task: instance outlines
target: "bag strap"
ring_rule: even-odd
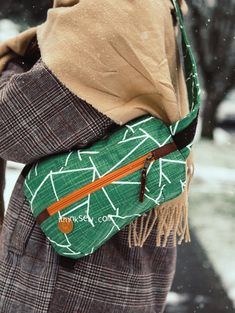
[[[184,68],[188,97],[190,112],[182,119],[172,124],[170,128],[173,138],[177,145],[179,149],[182,149],[189,145],[191,145],[195,136],[198,119],[199,111],[201,102],[200,93],[200,87],[197,70],[197,66],[188,37],[186,31],[184,22],[184,18],[179,4],[179,0],[171,0],[174,6],[181,33],[182,39],[182,47],[184,63]]]
[[[197,70],[197,66],[195,60],[189,40],[186,31],[184,22],[184,18],[178,0],[172,0],[173,3],[175,8],[176,14],[179,24],[182,37],[182,48],[184,57],[185,75],[187,88],[190,107],[190,111],[197,110],[198,110],[200,106],[200,88]]]

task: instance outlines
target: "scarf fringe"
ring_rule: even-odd
[[[187,242],[191,242],[188,217],[188,195],[189,189],[194,173],[194,166],[192,154],[192,150],[186,164],[187,170],[187,182],[186,187],[184,191],[181,195],[174,199],[170,201],[164,203],[152,209],[148,212],[139,217],[129,224],[128,237],[128,244],[130,248],[134,246],[142,247],[148,238],[153,229],[155,229],[155,237],[156,247],[166,247],[168,240],[169,236],[173,233],[173,246],[180,245],[183,241]]]
[[[155,228],[156,238],[156,247],[166,247],[169,236],[173,230],[173,246],[176,246],[177,243],[181,244],[183,240],[186,242],[191,242],[189,227],[188,218],[188,208],[186,205],[175,207],[170,206],[162,206],[154,208],[140,217],[139,217],[130,224],[129,223],[129,228],[128,239],[129,247],[136,246],[143,247],[144,243],[148,238],[152,230]]]

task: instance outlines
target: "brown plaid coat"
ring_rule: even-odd
[[[154,234],[150,235],[143,247],[128,247],[128,227],[124,228],[93,254],[78,260],[73,264],[56,254],[45,236],[36,224],[28,203],[23,194],[23,184],[25,175],[31,162],[48,155],[86,146],[97,140],[109,135],[118,125],[112,120],[72,93],[54,76],[40,59],[31,69],[25,72],[21,65],[11,62],[2,75],[0,83],[0,156],[6,160],[10,160],[29,164],[22,171],[14,188],[3,224],[0,240],[0,313],[139,313],[159,313],[164,311],[167,294],[171,286],[175,271],[176,255],[176,250],[170,237],[166,248],[156,247]]]

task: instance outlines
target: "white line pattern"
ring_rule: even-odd
[[[127,153],[104,173],[100,173],[94,157],[99,151],[83,151],[79,150],[75,151],[79,161],[83,161],[82,155],[86,156],[89,160],[91,166],[87,166],[84,168],[72,168],[73,160],[75,156],[74,151],[69,153],[66,158],[62,167],[58,170],[55,169],[45,176],[34,192],[30,188],[26,181],[26,185],[31,195],[31,203],[32,207],[35,199],[44,185],[50,182],[56,202],[60,198],[57,192],[56,182],[60,180],[55,180],[53,179],[61,175],[66,175],[83,173],[85,171],[91,175],[91,180],[92,182],[122,166],[129,157],[140,148],[145,145],[146,141],[154,142],[156,148],[162,146],[171,141],[171,137],[170,132],[168,137],[162,143],[147,132],[142,126],[147,121],[152,120],[153,116],[135,124],[131,125],[125,125],[126,129],[122,138],[116,143],[119,145],[123,145],[126,149]],[[151,197],[151,191],[146,184],[144,196],[155,204],[159,206],[165,187],[173,182],[164,171],[166,165],[173,164],[185,165],[187,162],[168,158],[160,158],[158,161],[158,166],[155,161],[151,163],[147,171],[147,178],[152,172],[156,177],[156,188],[159,187],[156,197]],[[133,219],[141,215],[140,213],[129,214],[125,214],[125,208],[118,207],[112,200],[108,191],[108,186],[100,188],[99,192],[102,192],[107,202],[105,205],[109,205],[109,207],[114,213],[107,214],[110,227],[103,239],[104,240],[110,236],[113,233],[114,229],[120,230],[118,220]],[[64,217],[79,216],[80,213],[85,215],[87,223],[94,229],[97,225],[92,215],[91,209],[92,201],[98,201],[98,199],[90,193],[79,202],[72,206],[69,210],[65,210],[58,213],[58,218]],[[74,256],[81,254],[81,251],[77,251],[73,249],[73,245],[69,238],[69,235],[63,234],[66,244],[60,244],[51,238],[48,239],[52,242],[51,243],[62,249],[63,249],[63,255]],[[117,186],[130,185],[140,185],[140,181],[136,177],[132,182],[128,176],[111,183],[110,185],[114,184]],[[177,130],[178,124],[177,122],[174,129],[170,128],[171,134],[175,134]],[[180,181],[182,191],[185,187],[185,182]],[[131,149],[128,149],[131,142],[136,142]],[[40,174],[35,167],[35,176]],[[93,251],[94,247],[89,248]]]

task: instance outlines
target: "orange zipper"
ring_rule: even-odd
[[[143,190],[143,183],[145,186],[146,178],[146,172],[147,168],[152,160],[155,159],[152,152],[149,152],[141,157],[114,171],[80,188],[65,196],[58,201],[54,203],[47,208],[47,211],[50,216],[62,210],[72,204],[78,201],[89,194],[94,192],[99,189],[111,183],[116,180],[120,179],[134,172],[139,169],[143,168],[142,174],[141,185],[141,190]],[[143,202],[143,192],[142,192],[140,197],[140,201]]]
[[[142,168],[141,177],[141,183],[139,195],[139,201],[143,203],[146,183],[147,170],[151,162],[164,156],[176,150],[177,150],[177,145],[173,142],[164,145],[149,152],[139,158],[116,170],[80,188],[65,196],[58,201],[54,203],[44,210],[37,216],[36,221],[39,225],[43,222],[49,217],[62,210],[72,204],[78,201],[84,197],[97,190],[111,183],[116,180],[120,179],[137,170]]]

